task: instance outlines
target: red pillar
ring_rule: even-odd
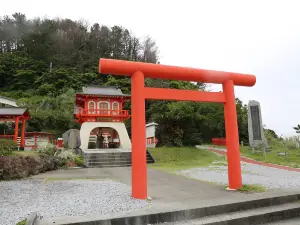
[[[147,175],[146,152],[146,144],[145,137],[146,139],[145,122],[145,109],[144,86],[144,75],[141,71],[137,71],[132,75],[131,82],[131,93],[132,91],[131,99],[132,105],[131,109],[132,113],[132,132],[131,130],[132,138],[132,197],[139,199],[147,199]]]
[[[229,189],[237,189],[242,187],[241,165],[240,164],[240,154],[239,143],[238,128],[236,108],[234,89],[234,84],[232,80],[229,80],[223,83],[223,90],[226,100],[224,104],[225,130],[226,129],[227,153],[228,167],[228,171]]]
[[[14,139],[15,143],[17,143],[18,137],[19,123],[19,117],[16,117],[15,122],[15,128]]]
[[[22,126],[21,141],[21,147],[25,147],[25,135],[26,125],[26,121],[23,117],[22,122]]]

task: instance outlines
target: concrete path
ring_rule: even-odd
[[[259,165],[267,167],[275,168],[284,170],[291,171],[300,172],[300,168],[293,168],[291,167],[274,164],[258,161],[241,156],[241,161],[244,162]],[[208,146],[195,146],[200,149],[207,150],[214,152],[221,155],[227,156],[227,152],[226,148],[219,148]]]
[[[244,194],[245,193],[225,191],[225,186],[213,184],[210,183],[188,178],[184,176],[172,174],[148,168],[148,196],[152,198],[154,203],[164,203],[162,204],[170,203],[174,205],[178,204],[181,208],[186,206],[190,207],[193,201],[197,205],[203,203],[220,201],[240,201],[243,199],[247,199],[258,196],[266,195],[266,193]],[[111,179],[131,186],[131,167],[120,167],[116,168],[96,168],[74,169],[51,171],[31,177],[35,179],[56,178],[78,178]]]
[[[81,217],[71,216],[50,218],[46,220],[51,224],[55,221],[56,225],[65,221],[88,221],[92,218],[95,219],[103,219],[126,216],[132,216],[155,213],[166,212],[219,205],[240,202],[269,197],[280,196],[286,194],[295,193],[291,190],[287,191],[260,193],[247,194],[236,192],[226,191],[224,186],[217,185],[204,182],[197,180],[187,178],[183,176],[171,174],[164,172],[148,168],[148,192],[150,197],[152,198],[150,206],[134,212],[120,212],[107,215],[100,215]],[[105,179],[109,179],[121,182],[131,186],[131,167],[124,167],[122,168],[96,168],[74,169],[52,171],[34,176],[33,179],[58,178],[84,178]]]
[[[244,195],[240,193],[227,192],[224,187],[187,178],[183,176],[175,175],[160,171],[148,168],[148,194],[153,200],[165,202],[183,201],[198,198],[202,199],[223,198],[225,195],[229,197],[231,196]],[[83,178],[106,179],[114,180],[131,186],[131,167],[119,167],[117,168],[96,168],[74,169],[52,171],[34,176],[31,178],[37,179],[54,178],[58,179],[73,178]]]

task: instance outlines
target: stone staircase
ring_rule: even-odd
[[[99,168],[108,167],[128,167],[132,166],[131,152],[117,152],[113,151],[111,152],[105,151],[107,152],[85,152],[84,155],[84,163],[86,167],[95,167]],[[147,164],[154,163],[155,161],[153,157],[149,151],[147,150],[146,156]]]
[[[183,211],[181,212],[177,212],[173,215],[165,215],[165,218],[160,219],[155,223],[148,222],[147,224],[156,225],[160,224],[169,225],[194,225],[198,224],[205,225],[258,225],[262,224],[269,225],[275,225],[300,224],[300,194],[295,194],[293,195],[281,196],[247,201],[223,205]]]
[[[288,194],[286,193],[280,196],[276,195],[257,198],[247,200],[243,199],[237,202],[218,204],[204,204],[198,208],[176,209],[172,208],[169,212],[167,206],[162,212],[159,210],[153,210],[149,212],[143,211],[144,212],[120,214],[119,216],[95,217],[86,217],[82,218],[78,217],[71,221],[69,221],[63,218],[57,220],[45,221],[48,223],[38,223],[39,225],[50,224],[69,225],[73,224],[84,225],[89,225],[93,224],[101,225],[105,225],[109,224],[114,225],[183,225],[262,225],[300,225],[300,194]]]

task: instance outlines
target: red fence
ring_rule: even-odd
[[[226,146],[226,139],[224,138],[212,138],[212,144],[222,146]]]
[[[14,135],[0,135],[0,139],[7,139],[14,140]]]

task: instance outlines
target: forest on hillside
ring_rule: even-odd
[[[150,36],[144,37],[137,37],[126,28],[119,26],[108,27],[97,23],[90,25],[83,22],[60,18],[52,19],[35,18],[30,20],[23,13],[16,13],[12,15],[6,15],[0,18],[0,95],[17,99],[20,105],[28,106],[32,117],[28,124],[28,131],[50,131],[60,135],[70,128],[79,128],[80,125],[75,123],[73,119],[73,111],[75,100],[75,92],[86,84],[115,85],[121,87],[123,92],[130,94],[130,78],[98,74],[98,61],[100,57],[154,63],[158,63],[159,57],[159,49],[155,42]],[[223,105],[211,103],[177,102],[171,101],[146,101],[146,116],[147,122],[155,122],[159,124],[158,131],[158,138],[161,145],[175,146],[192,145],[210,141],[212,137],[224,137],[224,122]],[[201,83],[197,83],[151,79],[146,79],[145,86],[181,89],[208,90],[207,86]],[[247,105],[236,98],[237,106],[240,141],[248,142],[247,113]],[[1,124],[0,133],[5,129],[12,132],[5,124]],[[130,135],[130,119],[126,124]],[[130,103],[125,108],[130,110]]]

